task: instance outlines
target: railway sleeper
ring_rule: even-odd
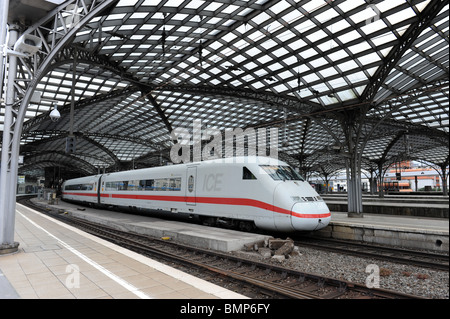
[[[336,299],[341,296],[345,294],[347,292],[345,291],[340,291],[339,289],[333,292],[331,292],[322,296],[320,296],[324,299]]]
[[[243,267],[240,269],[235,270],[234,272],[240,274],[247,274],[253,272],[256,268],[255,264],[250,267]]]
[[[322,287],[320,287],[315,283],[311,283],[309,284],[305,287],[303,287],[301,288],[301,292],[306,292],[311,293],[316,291],[320,289]]]

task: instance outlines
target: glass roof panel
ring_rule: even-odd
[[[153,152],[155,148],[130,138],[150,139],[163,148],[171,144],[168,134],[171,126],[185,125],[200,117],[208,127],[245,127],[277,122],[284,117],[279,110],[288,107],[290,116],[302,116],[313,111],[361,105],[365,102],[365,89],[376,82],[388,56],[398,48],[402,35],[417,23],[418,15],[430,2],[397,0],[370,2],[362,0],[344,1],[311,0],[250,1],[150,0],[122,0],[78,31],[73,42],[66,47],[67,60],[71,61],[70,50],[76,47],[83,49],[83,62],[78,64],[75,91],[77,103],[76,131],[94,134],[109,134],[118,138],[96,136],[95,140],[104,144],[121,160],[128,161]],[[374,105],[368,115],[377,118],[388,114],[405,128],[412,124],[448,134],[448,89],[443,88],[448,81],[448,6],[446,6],[406,51],[395,66],[389,69],[372,101]],[[70,98],[72,81],[71,62],[55,61],[59,64],[45,74],[36,88],[43,93],[41,103],[31,103],[27,113],[26,135],[35,130],[67,130],[67,119],[55,124],[42,119],[56,100],[66,116]],[[292,144],[285,151],[294,156],[301,148],[308,154],[324,150],[324,145],[333,139],[311,118],[310,130],[303,132],[306,120],[292,120],[289,134]],[[368,144],[381,147],[366,154],[375,159],[392,139],[379,135]],[[326,113],[329,125],[335,125],[331,113]],[[153,103],[144,96],[152,91]],[[5,116],[0,111],[0,127]],[[98,164],[98,158],[86,159]],[[395,134],[396,127],[386,131]],[[58,32],[64,31],[62,26],[58,26]],[[336,134],[341,134],[336,124]]]

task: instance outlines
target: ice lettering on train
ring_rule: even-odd
[[[203,185],[203,191],[221,191],[222,189],[222,182],[223,174],[221,173],[218,173],[214,174],[209,174],[205,175]]]

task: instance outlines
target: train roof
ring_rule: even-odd
[[[224,164],[229,165],[233,164],[247,166],[255,164],[256,165],[289,165],[282,161],[275,158],[259,156],[240,156],[238,157],[233,157],[196,162],[189,163],[155,167],[141,169],[116,172],[104,174],[103,176],[107,177],[111,176],[118,177],[125,175],[129,176],[130,174],[140,176],[142,172],[151,170],[156,171],[157,170],[162,173],[165,172],[173,174],[176,174],[176,171],[181,170],[189,166],[209,165],[220,164]],[[73,179],[70,180],[70,183],[82,183],[87,181],[95,177],[99,178],[101,175],[94,175]]]
[[[92,182],[93,179],[97,179],[102,175],[89,175],[91,176],[87,176],[73,179],[67,180],[63,183],[66,184],[74,184],[83,183]]]
[[[186,164],[184,165],[207,164],[247,164],[270,165],[288,165],[282,161],[275,158],[268,157],[262,156],[238,156],[236,157],[230,157],[210,160]]]

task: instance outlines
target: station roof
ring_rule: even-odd
[[[449,154],[449,6],[447,1],[392,0],[388,1],[340,0],[239,0],[235,1],[167,0],[121,0],[81,28],[35,89],[42,93],[41,101],[29,105],[23,131],[21,153],[25,159],[21,174],[37,174],[47,166],[62,166],[88,174],[96,173],[99,167],[113,170],[160,165],[170,161],[169,153],[173,143],[170,133],[177,128],[186,128],[192,133],[194,120],[201,120],[202,129],[248,129],[277,128],[279,133],[278,150],[280,159],[309,170],[328,174],[345,167],[347,123],[355,115],[357,129],[364,144],[363,169],[376,168],[379,162],[386,164],[406,159],[448,164]],[[72,85],[75,76],[73,132],[77,139],[76,153],[68,155],[64,151],[69,130]],[[62,118],[57,122],[51,122],[48,114],[56,102]],[[430,11],[437,2],[439,10]],[[0,128],[3,124],[3,112],[0,116]]]

